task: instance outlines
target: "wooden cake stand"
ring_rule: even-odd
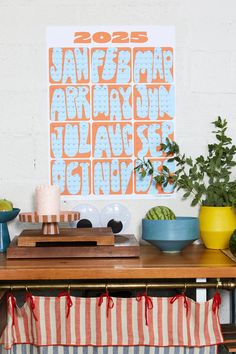
[[[57,215],[38,215],[38,214],[34,212],[20,213],[19,216],[19,221],[23,222],[34,223],[42,223],[42,234],[45,235],[56,235],[60,234],[58,223],[61,222],[61,223],[66,222],[70,222],[74,221],[79,220],[80,214],[79,212],[64,211]]]

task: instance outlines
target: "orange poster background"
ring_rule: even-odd
[[[135,62],[135,58],[137,54],[137,52],[142,51],[147,51],[152,52],[153,56],[154,54],[155,47],[144,47],[142,48],[134,48],[133,51],[133,68],[134,70]],[[136,83],[147,83],[147,72],[145,71],[144,73],[140,73],[140,79],[138,82],[134,81]],[[165,74],[162,80],[158,75],[156,79],[151,81],[151,83],[166,83],[165,76]],[[162,53],[165,51],[170,51],[172,54],[172,58],[173,56],[173,48],[169,47],[161,47]],[[173,64],[170,71],[173,79],[171,83],[175,82],[174,81],[173,72]],[[165,72],[163,56],[162,54],[162,65],[163,73],[165,73]],[[173,59],[173,63],[174,63],[174,57]],[[153,70],[153,67],[152,68]],[[133,74],[134,76],[134,73]]]
[[[98,158],[108,158],[113,157],[117,158],[128,157],[132,156],[133,151],[128,155],[125,153],[123,135],[122,136],[122,151],[123,151],[119,156],[115,155],[112,151],[112,146],[113,148],[114,144],[118,144],[118,140],[116,139],[115,138],[113,142],[109,137],[108,128],[111,127],[114,133],[115,129],[118,124],[121,128],[121,133],[126,125],[127,126],[131,127],[131,132],[132,130],[132,123],[118,122],[111,123],[105,122],[101,123],[93,123],[92,128],[92,155],[96,158],[95,154],[96,144],[96,139],[99,127],[105,127],[109,141],[110,145],[109,146],[111,152],[111,156],[106,156],[104,150],[101,156]],[[131,142],[133,145],[133,137],[132,135],[130,139],[130,134],[129,137],[129,141],[131,138],[132,142]]]
[[[73,175],[77,180],[79,176],[79,178],[81,183],[79,185],[76,180],[76,185],[78,189],[78,193],[74,194],[76,195],[80,195],[82,187],[81,188],[82,180],[82,168],[80,164],[83,163],[87,163],[88,165],[88,180],[86,181],[88,185],[89,189],[89,191],[88,195],[91,194],[91,161],[87,159],[81,160],[83,159],[79,160],[69,159],[71,160],[62,160],[65,165],[65,175],[61,175],[60,174],[59,179],[63,181],[63,186],[64,190],[61,193],[61,195],[74,195],[69,192],[69,191],[67,187],[69,177],[70,178],[71,178],[67,173],[69,165],[72,163],[77,163],[78,167],[72,171],[72,177],[73,179]],[[53,164],[55,164],[57,160],[51,160],[50,163],[50,169],[51,173],[50,177],[52,181],[55,181],[52,177]]]
[[[151,176],[146,175],[148,176],[144,177],[149,179],[149,183],[147,189],[144,191],[138,191],[137,188],[137,182],[136,184],[137,179],[139,179],[142,177],[136,172],[134,172],[134,193],[138,195],[146,195],[148,192],[151,186],[154,182],[151,177]],[[162,159],[149,159],[153,162],[158,161],[160,162],[160,166],[154,172],[155,175],[157,172],[161,173],[163,164],[166,160]],[[170,192],[165,193],[162,187],[163,186],[159,186],[155,185],[156,194],[162,195],[166,194],[170,194]],[[140,163],[139,162],[136,158],[135,162],[135,166],[136,166]]]
[[[131,49],[127,47],[122,48],[118,47],[120,48],[117,48],[116,57],[111,61],[116,64],[116,70],[115,74],[113,78],[109,80],[104,80],[102,79],[102,75],[104,67],[104,64],[106,56],[102,59],[100,60],[103,60],[103,65],[99,66],[98,69],[98,73],[99,79],[97,83],[117,83],[117,81],[118,63],[119,53],[122,51],[126,51],[130,53],[130,60],[128,64],[126,64],[130,66],[130,78],[129,82],[123,83],[122,82],[119,84],[126,84],[130,82],[131,82],[132,78],[131,55]],[[99,50],[103,50],[106,53],[109,48],[104,47],[102,48],[98,48],[96,47],[91,49],[91,59],[92,57],[94,52]]]
[[[151,126],[155,125],[159,125],[159,128],[156,129],[156,133],[161,136],[160,137],[161,143],[162,141],[162,122],[145,122],[147,121],[144,122],[134,123],[134,154],[137,158],[138,154],[138,153],[142,148],[142,142],[139,137],[137,133],[137,131],[138,127],[145,126],[146,128],[143,132],[143,134],[147,140],[149,139],[150,141],[150,136],[148,139],[148,128]],[[168,135],[169,140],[170,139],[173,140],[174,138],[174,132]],[[150,149],[148,149],[148,151],[145,157],[151,157]],[[158,151],[160,150],[160,146],[161,145],[157,146],[156,151]],[[163,152],[161,156],[166,156]]]
[[[127,186],[126,193],[125,193],[126,195],[134,193],[133,192],[133,172],[132,172],[128,183]],[[94,159],[92,163],[93,175],[94,177],[94,170],[96,163],[109,163],[111,164],[113,160],[111,159]],[[127,165],[131,163],[133,163],[131,159],[117,159],[118,162],[120,167],[121,163],[126,163]],[[120,195],[121,193],[121,187],[119,191],[116,192],[112,191],[111,190],[111,185],[112,187],[111,181],[109,187],[110,187],[110,191],[109,195]],[[95,185],[93,184],[92,190],[94,191]],[[121,179],[122,177],[120,175],[120,186],[121,184]],[[111,170],[110,172],[110,179],[111,177]],[[96,182],[97,181],[93,180],[94,183],[96,183]],[[116,176],[117,174],[117,173],[113,175]],[[101,193],[103,196],[102,190]]]
[[[119,91],[119,87],[120,89],[121,87],[126,91],[128,87],[132,87],[128,85],[107,85],[108,89],[108,115],[103,114],[105,113],[99,113],[95,118],[94,111],[94,88],[97,86],[104,86],[102,85],[93,85],[92,88],[92,118],[94,121],[105,120],[110,120],[109,114],[110,112],[110,95],[112,90],[115,89],[118,91],[119,95],[120,104],[122,107],[124,100],[122,95]],[[132,107],[132,90],[130,95],[129,102]],[[124,119],[124,115],[122,113],[122,116],[121,120],[123,120],[127,121],[132,119],[132,117],[129,119]],[[113,121],[118,121],[115,119],[113,119]],[[122,108],[121,111],[122,112]]]
[[[139,118],[137,112],[137,99],[141,97],[141,96],[136,87],[138,85],[134,85],[133,87],[134,101],[134,119],[139,120],[150,120],[149,116],[147,116],[143,118]],[[160,101],[158,101],[158,114],[157,120],[171,120],[174,119],[165,112],[162,118],[160,115],[160,111],[159,113],[160,105]],[[171,86],[169,85],[153,85],[145,84],[148,90],[149,88],[152,89],[157,88],[158,90],[160,86],[164,86],[169,93],[169,91]],[[158,96],[158,100],[159,100],[160,96]],[[149,107],[150,109],[150,106]]]
[[[49,106],[50,112],[49,110],[50,120],[54,121],[51,119],[51,116],[52,102],[54,91],[57,89],[61,89],[64,91],[65,99],[66,101],[66,89],[71,87],[74,88],[79,88],[85,86],[87,89],[88,87],[88,92],[86,95],[86,99],[89,103],[90,105],[90,87],[87,85],[51,85],[49,89],[50,102]],[[72,119],[70,118],[68,118],[68,112],[66,115],[66,119],[64,120],[72,122],[75,121],[89,120],[90,118],[91,117],[86,118],[84,107],[83,105],[82,112],[82,116],[83,117],[79,118],[77,113],[76,112],[76,117]],[[67,100],[66,103],[66,107],[64,108],[67,108]],[[90,108],[90,115],[91,113],[91,106]],[[55,121],[58,121],[58,117],[57,119]]]
[[[55,82],[51,77],[50,72],[50,68],[53,67],[55,68],[52,57],[53,51],[54,48],[49,48],[49,73],[48,71],[49,78],[49,82],[55,84],[59,84],[61,83],[66,84],[89,83],[90,79],[90,56],[89,58],[90,49],[87,48],[88,54],[88,79],[84,79],[83,76],[79,81],[77,74],[76,75],[76,82],[72,82],[71,79],[67,79],[65,83],[64,81],[63,83],[62,78],[59,80]],[[64,68],[64,60],[66,51],[71,51],[73,52],[73,54],[75,49],[80,49],[82,50],[84,48],[74,48],[70,47],[71,48],[59,48],[62,49],[62,75],[60,76],[63,76]],[[75,64],[74,66],[74,70],[75,74],[77,72],[76,65],[76,59],[74,54],[74,59]]]
[[[62,145],[63,149],[62,150],[62,154],[61,158],[65,159],[66,158],[73,158],[71,159],[77,158],[81,158],[90,157],[91,155],[90,135],[90,126],[88,123],[88,133],[86,141],[87,142],[85,143],[90,145],[90,152],[84,153],[79,152],[79,151],[72,157],[67,155],[64,150],[65,143],[67,143],[65,140],[65,131],[67,126],[78,127],[78,151],[81,147],[80,142],[81,138],[80,133],[81,132],[80,127],[80,123],[51,123],[50,126],[50,154],[51,158],[55,158],[52,147],[53,143],[52,142],[52,134],[56,134],[56,136],[58,136],[57,127],[59,127],[63,128],[62,141]]]

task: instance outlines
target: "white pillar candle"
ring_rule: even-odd
[[[54,185],[46,186],[40,185],[36,187],[35,193],[36,209],[36,213],[39,215],[59,215],[60,213],[60,191],[58,186]]]

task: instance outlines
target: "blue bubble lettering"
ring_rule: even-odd
[[[72,83],[76,83],[76,76],[75,65],[75,61],[74,54],[72,50],[67,50],[65,51],[64,62],[64,67],[62,81],[64,83],[70,82]]]
[[[95,87],[94,85],[93,102],[93,116],[97,118],[98,114],[103,114],[106,116],[108,116],[109,109],[108,104],[108,86],[106,85],[100,86],[96,85]]]
[[[64,161],[62,160],[57,160],[52,163],[52,184],[53,184],[57,185],[60,189],[60,192],[63,193],[65,189],[65,183],[66,169],[66,165]]]
[[[148,140],[150,152],[150,156],[153,157],[157,157],[162,155],[161,151],[159,150],[158,152],[158,147],[160,147],[161,140],[160,133],[157,131],[160,130],[160,125],[158,124],[151,124],[148,128]]]
[[[115,75],[116,71],[116,63],[112,60],[116,57],[117,53],[117,48],[112,48],[112,47],[107,49],[106,54],[105,61],[102,74],[102,78],[105,82],[106,81],[112,80]]]
[[[175,90],[173,86],[169,87],[169,92],[166,87],[162,86],[161,85],[159,89],[160,111],[160,117],[163,117],[165,113],[170,117],[173,118],[175,115]]]
[[[94,83],[98,83],[99,81],[99,67],[103,65],[103,59],[105,55],[105,51],[100,49],[96,49],[92,54],[91,69],[91,81]]]
[[[80,186],[81,182],[80,175],[79,176],[78,172],[75,172],[77,168],[78,170],[79,163],[77,162],[70,162],[67,168],[67,188],[69,193],[75,195],[73,194],[77,194],[80,190]]]
[[[120,165],[121,171],[121,179],[122,177],[121,186],[121,192],[122,194],[126,194],[127,189],[130,182],[131,177],[132,179],[133,168],[133,164],[132,162],[128,163],[124,162],[121,162],[121,167]]]
[[[174,131],[174,122],[172,121],[167,121],[162,123],[162,143],[166,144],[166,138],[170,138],[170,136]]]
[[[172,83],[173,81],[173,77],[171,71],[173,67],[173,55],[172,51],[168,50],[167,50],[165,51],[164,52],[164,67],[165,81],[168,83]]]
[[[146,118],[148,115],[148,108],[149,110],[148,103],[148,97],[146,85],[138,85],[137,84],[136,89],[139,93],[141,97],[137,97],[136,103],[136,107],[138,118]]]
[[[54,128],[55,132],[51,133],[51,142],[52,152],[55,158],[57,158],[57,159],[62,157],[62,150],[63,152],[62,143],[63,131],[63,127],[56,127]]]
[[[62,49],[60,48],[53,48],[52,51],[52,64],[53,64],[50,68],[50,77],[52,81],[56,82],[60,82],[62,75]]]
[[[112,89],[110,93],[110,120],[121,120],[122,115],[121,110],[120,100],[118,91],[116,89]]]
[[[65,95],[63,89],[59,89],[59,88],[53,91],[51,107],[50,118],[53,121],[65,121],[66,119],[66,108]]]
[[[120,190],[120,176],[119,165],[119,161],[117,159],[113,159],[111,163],[111,190],[114,192],[119,192]]]
[[[130,124],[126,124],[123,128],[123,139],[124,149],[126,156],[132,156],[133,152],[133,132],[132,125]]]
[[[89,163],[87,162],[80,162],[80,166],[82,171],[82,183],[81,194],[84,195],[89,195],[90,191],[89,186],[90,181],[89,178]]]
[[[149,105],[149,119],[152,120],[157,120],[158,118],[158,104],[159,100],[158,93],[159,95],[158,88],[150,88],[148,89]]]
[[[158,81],[162,80],[164,79],[163,64],[162,53],[162,49],[159,47],[158,47],[154,49],[153,67],[153,80]]]
[[[79,122],[80,134],[79,149],[79,153],[83,154],[87,153],[91,151],[91,146],[92,145],[88,144],[89,134],[89,123],[85,122],[81,122],[80,124]]]
[[[111,152],[109,140],[106,128],[103,126],[99,126],[96,133],[95,143],[94,150],[94,157],[99,158],[103,156],[104,153],[106,157],[111,157]]]
[[[136,52],[136,55],[134,61],[134,82],[140,82],[141,78],[141,74],[143,74],[147,73],[147,82],[152,82],[152,69],[153,55],[152,51],[142,51],[140,50]]]
[[[79,145],[78,138],[78,125],[75,125],[67,124],[65,128],[65,139],[64,148],[65,154],[69,157],[75,157],[78,151],[78,143]]]
[[[108,127],[108,131],[110,139],[112,150],[113,155],[118,156],[120,156],[121,155],[123,150],[122,141],[122,133],[120,124],[116,124]]]
[[[130,73],[131,68],[129,64],[130,58],[130,51],[126,50],[122,50],[119,52],[118,63],[117,77],[116,82],[119,83],[127,83],[130,81],[131,71]]]
[[[132,107],[130,103],[130,97],[132,92],[132,88],[130,86],[126,88],[126,91],[124,87],[119,87],[119,91],[123,98],[123,103],[122,107],[123,115],[124,119],[131,119],[132,117]]]
[[[81,82],[82,78],[87,81],[89,77],[89,65],[88,60],[89,56],[89,52],[88,48],[75,48],[74,51],[76,60],[77,78],[79,82],[80,80]]]
[[[142,149],[138,152],[137,156],[140,158],[142,158],[147,154],[148,150],[148,139],[145,137],[144,132],[148,127],[147,125],[140,125],[142,126],[138,126],[137,131],[137,135],[141,141]]]
[[[110,186],[110,166],[109,162],[96,162],[94,166],[94,194],[96,195],[105,194],[103,195],[108,195],[110,191],[109,184]]]
[[[74,118],[82,119],[83,115],[83,110],[86,118],[90,118],[90,104],[88,98],[87,100],[87,95],[90,89],[86,86],[80,86],[78,87],[67,87],[66,90],[67,111],[67,115],[69,119],[76,119]]]

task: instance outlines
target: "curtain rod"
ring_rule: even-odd
[[[93,289],[122,290],[122,289],[131,290],[143,288],[147,290],[148,289],[181,289],[186,290],[190,288],[215,288],[232,290],[232,289],[236,288],[236,282],[232,281],[227,281],[227,282],[219,280],[215,282],[182,282],[164,283],[142,282],[135,282],[114,283],[110,282],[98,283],[72,283],[68,282],[58,283],[32,283],[24,282],[26,283],[4,284],[0,284],[0,290],[13,290],[26,289],[30,290],[37,289],[77,289],[84,290]]]

